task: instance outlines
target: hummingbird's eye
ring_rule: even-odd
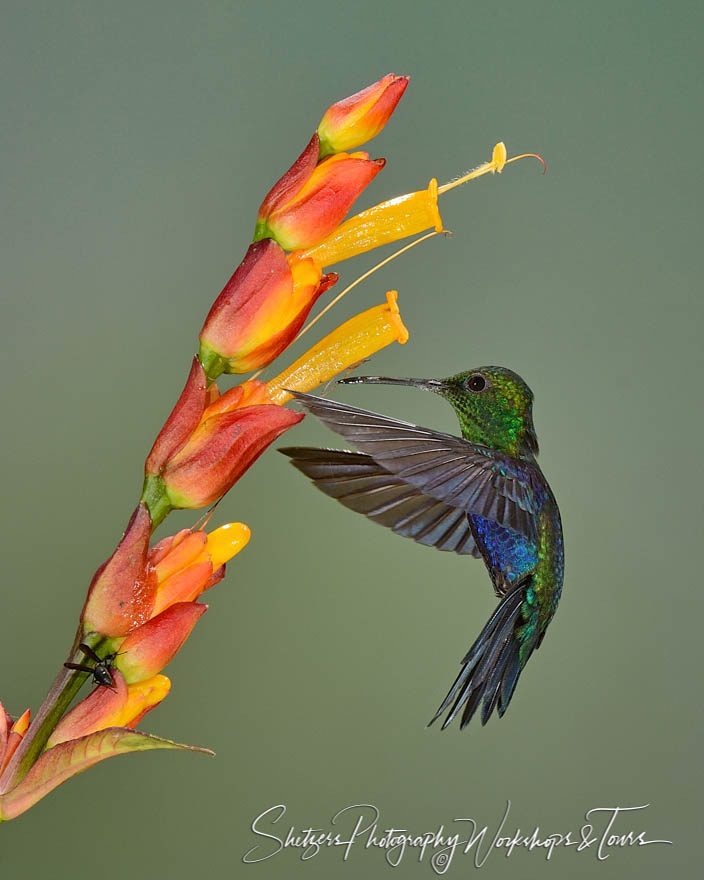
[[[482,393],[488,386],[487,380],[485,378],[481,373],[474,373],[465,382],[467,389],[475,393]]]

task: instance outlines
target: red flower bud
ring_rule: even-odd
[[[47,747],[51,747],[61,742],[76,738],[113,725],[127,702],[128,690],[126,682],[121,673],[113,671],[113,688],[98,686],[84,699],[75,705],[62,719],[53,732],[47,743]]]
[[[208,366],[208,374],[213,378],[223,370],[229,373],[244,373],[266,366],[292,342],[319,296],[337,280],[337,275],[322,275],[319,266],[311,259],[288,259],[279,245],[270,238],[251,244],[245,257],[211,308],[200,334],[200,361]]]
[[[327,237],[341,222],[358,196],[384,166],[385,159],[370,160],[366,152],[338,153],[323,160],[306,176],[301,169],[292,175],[293,167],[270,192],[260,208],[254,240],[273,237],[284,249],[291,250],[310,247]]]
[[[272,442],[286,430],[301,420],[304,415],[271,404],[245,407],[204,419],[186,444],[168,463],[161,474],[172,507],[199,508],[211,503],[224,494]]]
[[[194,357],[190,372],[185,386],[176,404],[155,441],[146,461],[145,470],[147,474],[156,474],[170,457],[184,445],[197,426],[208,401],[207,378],[198,358]]]
[[[156,527],[173,507],[197,508],[207,505],[225,493],[274,439],[302,418],[301,414],[279,409],[268,402],[263,383],[250,381],[220,396],[215,382],[204,393],[202,387],[203,371],[194,364],[181,397],[156,441],[147,461],[142,503],[148,525],[144,525],[144,554],[150,528]],[[91,623],[97,627],[98,613],[91,603]],[[178,592],[176,601],[184,601],[195,597]],[[108,635],[126,635],[128,630],[111,632],[98,629]],[[154,592],[150,589],[151,613],[156,613],[153,608]],[[130,629],[149,618],[136,621]],[[109,624],[101,617],[102,627]],[[200,417],[194,428],[196,413]]]
[[[62,742],[78,738],[109,727],[123,727],[134,728],[149,710],[153,708],[165,698],[170,689],[170,681],[166,676],[158,675],[146,680],[128,686],[121,672],[114,668],[113,673],[114,688],[99,686],[65,715],[54,730],[47,743],[47,748],[51,748]]]
[[[114,665],[122,672],[128,684],[145,680],[155,675],[168,665],[184,643],[201,615],[207,610],[207,606],[193,602],[181,602],[171,606],[131,633],[120,646]]]
[[[81,617],[84,631],[95,631],[111,637],[124,636],[148,620],[151,616],[157,584],[155,575],[146,568],[147,556],[151,526],[151,520],[145,504],[140,503],[133,514],[123,537],[114,553],[96,572],[91,582],[87,598]]]
[[[384,127],[400,100],[409,82],[409,77],[387,74],[383,78],[364,89],[332,105],[325,114],[318,128],[321,157],[333,153],[356,148],[375,137]]]
[[[301,154],[291,167],[272,188],[264,199],[259,211],[259,216],[266,216],[287,202],[301,189],[312,174],[318,162],[320,149],[319,138],[315,133]]]

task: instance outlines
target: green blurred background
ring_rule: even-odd
[[[495,602],[481,564],[428,550],[394,537],[321,496],[273,450],[267,453],[220,506],[216,521],[245,520],[254,537],[210,599],[211,609],[171,668],[173,694],[143,725],[155,733],[215,748],[217,759],[161,752],[113,760],[70,782],[0,833],[2,877],[190,877],[195,872],[274,878],[387,877],[383,854],[355,848],[346,864],[335,850],[303,863],[295,850],[250,867],[240,860],[257,841],[249,827],[255,816],[277,803],[288,805],[283,825],[329,827],[332,814],[349,804],[376,803],[382,824],[423,832],[465,816],[494,828],[510,798],[509,830],[576,831],[591,807],[652,805],[620,825],[675,844],[618,851],[601,864],[592,852],[494,854],[482,869],[485,877],[679,877],[697,861],[701,779],[701,306],[701,3],[383,2],[330,3],[4,2],[0,27],[2,343],[3,594],[0,615],[0,696],[14,714],[39,704],[67,650],[90,575],[115,545],[139,490],[141,462],[184,380],[202,317],[245,251],[261,196],[298,153],[328,105],[391,70],[412,74],[412,83],[390,126],[370,147],[389,164],[359,203],[363,206],[456,174],[486,159],[495,141],[546,155],[550,173],[527,161],[446,196],[441,212],[455,239],[435,239],[380,272],[326,318],[325,331],[396,287],[412,341],[379,354],[372,370],[397,375],[441,376],[488,362],[511,366],[533,386],[542,463],[562,507],[568,575],[562,605],[541,651],[530,661],[507,717],[463,732],[424,727]],[[455,422],[440,400],[409,390],[339,389],[343,399],[450,431]],[[307,418],[284,442],[334,444],[335,439]],[[409,877],[434,876],[410,851],[398,871]],[[373,263],[371,258],[342,265],[344,283]],[[470,857],[453,862],[448,877],[474,872]]]

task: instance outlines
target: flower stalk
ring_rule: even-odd
[[[146,457],[141,495],[114,553],[94,572],[68,658],[30,723],[29,710],[14,720],[0,703],[0,822],[19,816],[68,778],[111,756],[150,749],[202,750],[144,733],[135,728],[168,694],[172,685],[163,670],[183,646],[208,607],[201,596],[224,578],[227,563],[249,543],[250,531],[244,523],[228,523],[209,532],[205,530],[217,504],[276,438],[302,420],[303,414],[287,407],[292,391],[310,391],[394,342],[405,344],[409,335],[399,312],[397,291],[388,291],[385,301],[346,320],[268,382],[257,378],[345,294],[387,262],[444,230],[438,204],[439,196],[474,178],[497,173],[523,155],[508,160],[504,144],[496,144],[490,161],[443,187],[433,178],[426,189],[389,199],[345,220],[354,202],[386,164],[358,149],[383,129],[408,86],[408,77],[391,74],[329,107],[300,156],[266,194],[257,216],[253,242],[205,316],[185,385]],[[421,235],[350,284],[309,321],[313,307],[339,277],[328,268],[373,248]],[[212,508],[199,523],[153,543],[152,535],[174,509]],[[252,374],[230,388],[219,386],[224,376]],[[74,703],[83,685],[92,679],[92,693]]]
[[[72,670],[62,667],[45,699],[33,719],[22,741],[0,776],[0,797],[17,786],[37,760],[45,746],[52,732],[78,693],[88,677],[88,673]],[[78,648],[79,638],[78,632],[67,661],[78,663],[84,658]],[[92,647],[99,648],[100,639],[94,641]],[[0,803],[0,822],[2,819],[2,811]]]

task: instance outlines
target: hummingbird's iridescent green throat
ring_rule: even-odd
[[[373,376],[351,377],[340,380],[340,384],[380,384],[408,386],[434,392],[445,398],[453,407],[458,417],[463,437],[468,441],[490,447],[518,458],[528,457],[538,454],[538,443],[534,427],[532,413],[533,393],[522,378],[508,368],[496,366],[485,366],[463,372],[441,380],[433,379],[378,377]]]

